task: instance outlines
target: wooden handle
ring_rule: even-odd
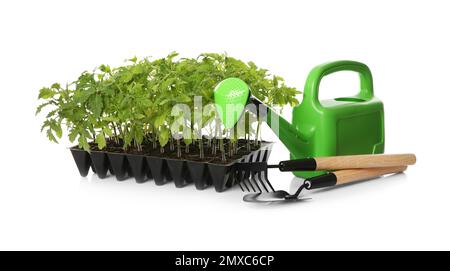
[[[399,173],[405,171],[407,168],[407,166],[398,166],[396,167],[375,168],[359,169],[354,169],[340,170],[332,173],[336,176],[336,185],[344,184],[356,181],[364,180],[377,177],[388,174]]]
[[[325,157],[321,157],[315,158],[317,170],[335,170],[346,169],[367,168],[390,167],[398,166],[411,165],[415,164],[416,160],[416,156],[413,154],[370,154],[368,155],[355,155],[343,156]]]

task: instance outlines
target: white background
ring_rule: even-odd
[[[450,10],[447,1],[317,1],[242,1],[4,1],[0,2],[0,130],[1,153],[0,198],[0,249],[67,249],[236,250],[307,250],[450,249],[450,214],[449,142]],[[126,58],[151,56],[162,57],[175,49],[185,56],[192,57],[202,52],[226,52],[230,55],[256,64],[284,77],[290,85],[302,89],[309,70],[320,63],[333,60],[350,59],[364,62],[372,69],[376,95],[384,101],[386,122],[386,153],[415,152],[419,162],[404,174],[325,191],[309,193],[313,200],[296,204],[268,206],[244,203],[239,189],[217,194],[213,189],[198,191],[192,186],[177,190],[173,184],[158,187],[152,182],[137,184],[132,180],[117,182],[112,178],[101,180],[90,174],[87,178],[80,178],[68,149],[69,143],[52,144],[39,131],[42,118],[34,116],[39,88],[57,82],[64,83],[73,80],[83,71],[105,63],[117,66]],[[321,97],[337,97],[357,92],[357,78],[345,74],[327,77],[321,88]],[[294,188],[300,181],[291,175],[273,170],[270,178],[281,188]],[[271,158],[274,162],[288,158],[288,152],[278,142]],[[268,129],[265,139],[276,140]]]

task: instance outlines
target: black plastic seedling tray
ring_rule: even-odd
[[[176,187],[183,187],[193,183],[198,190],[202,190],[214,185],[216,192],[222,192],[236,184],[236,175],[235,164],[238,162],[246,162],[267,161],[269,157],[273,143],[263,142],[260,148],[245,155],[229,163],[216,163],[213,161],[196,161],[166,157],[122,153],[103,151],[91,151],[90,153],[75,147],[70,148],[71,152],[81,176],[87,176],[90,169],[101,179],[114,175],[118,181],[123,181],[133,176],[138,184],[153,179],[157,185],[162,185],[173,181]]]

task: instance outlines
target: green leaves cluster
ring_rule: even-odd
[[[294,96],[300,92],[293,88],[287,87],[281,77],[269,74],[268,70],[259,68],[252,62],[247,63],[223,54],[202,54],[196,58],[178,58],[178,53],[174,52],[163,58],[152,60],[146,58],[139,60],[135,57],[126,61],[126,65],[115,68],[103,64],[91,72],[84,72],[74,81],[64,86],[56,83],[40,90],[38,98],[44,102],[37,107],[36,115],[45,109],[47,114],[42,127],[50,141],[57,142],[66,130],[70,142],[77,142],[80,148],[88,151],[94,148],[103,149],[107,146],[127,150],[131,148],[140,151],[149,146],[158,147],[163,151],[163,147],[174,140],[174,134],[179,133],[183,138],[184,144],[188,146],[198,140],[203,147],[202,136],[205,132],[214,137],[221,137],[224,132],[217,120],[214,110],[205,108],[201,120],[181,114],[173,115],[171,110],[176,104],[183,103],[194,109],[194,96],[201,96],[203,105],[213,103],[213,90],[218,83],[227,77],[237,77],[247,82],[255,96],[269,105],[294,105],[298,103]],[[174,122],[184,123],[192,129],[192,140],[186,131],[170,131]],[[252,128],[245,131],[250,133]],[[177,137],[178,148],[180,143]]]

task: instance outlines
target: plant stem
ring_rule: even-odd
[[[170,145],[169,146],[171,151],[175,150],[174,149],[174,142],[173,137],[170,137]]]
[[[256,133],[255,136],[255,140],[254,142],[256,146],[260,145],[257,143],[259,143],[258,141],[260,130],[261,122],[258,120]]]
[[[217,141],[215,137],[214,137],[212,141],[211,154],[214,155],[216,154],[216,143],[217,145],[216,141]]]
[[[119,140],[116,127],[114,124],[115,123],[111,123],[113,128],[114,136],[114,140],[116,144],[119,144]]]
[[[181,148],[180,139],[178,138],[176,139],[177,149],[177,157],[180,158],[181,158]]]
[[[222,161],[226,161],[226,158],[224,144],[224,139],[221,137],[219,140],[219,146],[221,153],[221,159]]]
[[[157,140],[154,127],[152,127],[152,148],[155,149],[156,149],[157,145]]]
[[[198,143],[199,145],[199,155],[200,157],[198,158],[203,159],[204,157],[204,152],[202,139],[200,138]]]

